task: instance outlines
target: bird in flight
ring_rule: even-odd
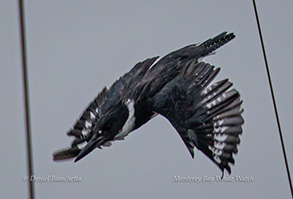
[[[194,157],[194,148],[200,150],[220,168],[223,173],[225,169],[231,174],[231,166],[234,162],[233,155],[237,153],[243,123],[242,112],[240,94],[232,87],[232,83],[227,79],[211,83],[219,72],[220,68],[201,61],[204,57],[216,53],[214,51],[236,37],[233,33],[224,32],[199,44],[192,44],[170,53],[160,59],[156,57],[150,58],[138,63],[127,73],[122,76],[109,88],[105,87],[83,112],[73,127],[67,132],[67,136],[72,136],[74,139],[70,147],[56,151],[52,156],[55,161],[74,158],[76,163],[95,149],[110,146],[114,140],[122,140],[131,132],[137,129],[159,114],[167,118],[179,134],[192,157]]]

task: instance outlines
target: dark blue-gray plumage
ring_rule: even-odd
[[[58,151],[53,154],[55,160],[62,160],[76,157],[76,162],[98,147],[110,146],[112,141],[121,140],[131,132],[144,124],[159,113],[167,118],[177,131],[193,157],[195,147],[200,150],[212,160],[222,171],[226,170],[231,173],[230,164],[234,164],[233,154],[237,153],[237,147],[240,142],[239,136],[242,132],[243,122],[240,95],[235,89],[231,89],[232,83],[227,79],[211,84],[212,80],[216,77],[220,69],[201,61],[203,57],[213,54],[215,50],[231,40],[236,36],[232,33],[223,32],[217,36],[202,43],[190,45],[169,54],[158,61],[158,57],[151,58],[137,64],[127,73],[118,80],[109,88],[104,88],[85,110],[74,126],[67,134],[75,137],[70,147]]]

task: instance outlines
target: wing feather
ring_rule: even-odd
[[[240,96],[237,90],[231,89],[232,83],[226,79],[215,83],[208,87],[209,83],[215,78],[220,69],[203,62],[200,63],[192,62],[187,64],[180,74],[175,78],[164,86],[164,88],[153,98],[154,111],[166,117],[171,123],[177,131],[191,154],[194,158],[194,147],[202,151],[207,156],[223,171],[226,169],[230,174],[231,171],[230,164],[234,164],[233,154],[237,153],[240,140],[239,136],[242,132],[242,125],[244,121],[241,115],[242,112]]]

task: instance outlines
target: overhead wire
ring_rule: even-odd
[[[267,74],[270,90],[273,103],[274,110],[277,124],[278,128],[281,145],[284,159],[285,163],[286,170],[288,178],[292,199],[293,197],[293,190],[290,172],[287,158],[283,136],[280,121],[278,112],[277,107],[277,105],[274,93],[273,86],[272,82],[269,68],[268,61],[265,49],[264,42],[261,29],[260,22],[257,9],[255,0],[252,0],[254,9],[255,16],[259,34],[264,60]]]
[[[23,0],[19,0],[18,2],[19,10],[19,19],[20,31],[21,49],[22,67],[23,81],[24,99],[25,113],[26,139],[27,157],[27,161],[28,175],[26,179],[29,185],[29,195],[30,199],[34,199],[35,197],[34,185],[34,181],[30,179],[33,174],[33,165],[31,137],[31,124],[30,120],[29,91],[28,77],[27,64],[26,42],[25,27],[25,20],[24,5]]]

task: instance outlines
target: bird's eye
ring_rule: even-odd
[[[105,131],[109,131],[111,128],[111,126],[107,124],[103,126],[103,130]]]

